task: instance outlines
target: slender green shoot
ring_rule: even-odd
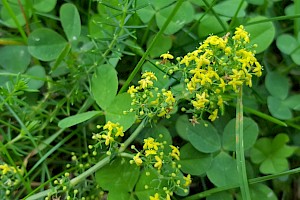
[[[242,92],[242,86],[240,86],[239,91],[238,98],[237,96],[236,116],[236,160],[237,164],[238,176],[242,198],[244,200],[251,200],[250,192],[249,187],[246,170],[245,157],[244,153],[243,132],[243,113]]]

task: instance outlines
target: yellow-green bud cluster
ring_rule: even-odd
[[[140,82],[138,80],[139,85],[135,87],[134,85],[130,87],[127,92],[131,95],[132,99],[132,103],[131,104],[133,108],[129,112],[137,112],[137,118],[140,119],[147,117],[152,118],[156,116],[159,117],[164,117],[169,118],[170,114],[174,107],[176,101],[172,92],[172,91],[164,89],[160,89],[154,86],[154,81],[157,81],[157,78],[153,72],[146,72],[142,74]]]

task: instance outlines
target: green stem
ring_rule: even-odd
[[[239,187],[239,185],[237,184],[231,184],[233,185],[222,186],[224,187],[213,188],[197,194],[192,195],[188,197],[181,199],[184,200],[198,200],[214,194],[220,192],[232,189]],[[292,175],[293,174],[300,173],[300,167],[294,169],[279,173],[278,174],[270,175],[265,176],[251,179],[249,179],[249,183],[252,185],[253,184],[264,182],[270,180],[275,179],[282,176]]]
[[[7,0],[2,0],[3,5],[8,12],[10,16],[16,25],[22,37],[25,44],[27,44],[27,37],[25,32],[20,25],[19,22],[16,17],[14,13]]]
[[[171,13],[165,22],[162,27],[156,35],[146,51],[128,78],[120,90],[119,93],[123,93],[128,87],[130,83],[138,72],[142,66],[145,61],[151,50],[154,46],[158,39],[163,33],[179,9],[184,0],[178,0],[176,5]]]
[[[131,135],[121,146],[119,150],[119,153],[123,152],[133,141],[138,135],[144,127],[145,126],[147,122],[147,118],[145,118],[136,129]]]
[[[239,93],[237,98],[236,115],[236,158],[238,175],[240,187],[241,192],[243,200],[251,200],[250,193],[247,176],[246,170],[245,157],[244,153],[243,132],[243,113],[242,92],[242,85],[239,89]]]
[[[70,186],[74,186],[76,185],[87,178],[89,176],[94,173],[98,170],[103,167],[110,162],[110,156],[106,156],[108,157],[105,157],[93,166],[78,176],[74,178],[70,181]],[[122,144],[120,149],[119,150],[120,155],[123,156],[127,154],[122,154],[122,153],[139,134],[144,127],[147,122],[147,119],[145,118],[136,129],[128,139]],[[43,191],[26,198],[26,200],[33,200],[40,199],[48,195],[52,190],[53,189],[49,189],[44,191]]]

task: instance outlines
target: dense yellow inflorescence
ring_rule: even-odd
[[[181,190],[188,193],[188,188],[191,183],[191,175],[183,176],[180,170],[181,165],[176,162],[180,160],[180,153],[179,148],[173,145],[168,145],[166,141],[160,142],[158,140],[151,137],[149,137],[143,140],[143,149],[140,151],[137,150],[133,144],[131,148],[138,152],[131,161],[131,164],[135,164],[142,167],[142,166],[146,169],[151,169],[155,171],[150,173],[155,173],[157,177],[154,181],[160,179],[164,180],[168,180],[166,185],[163,187],[163,191],[156,192],[148,198],[153,199],[171,199],[171,196],[173,196],[173,192],[177,190]],[[156,188],[150,188],[151,182],[149,185],[145,186],[146,189],[150,189],[155,191],[160,189]],[[164,137],[161,134],[160,139]]]

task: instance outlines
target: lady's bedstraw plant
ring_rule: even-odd
[[[171,90],[155,88],[153,82],[158,80],[154,73],[148,71],[142,74],[141,79],[138,86],[131,86],[128,91],[132,98],[132,104],[134,107],[129,112],[136,112],[138,119],[146,118],[163,117],[169,118],[175,106],[178,106],[178,102],[187,101],[188,107],[182,107],[181,110],[192,114],[191,122],[196,123],[204,118],[207,112],[209,120],[214,121],[218,118],[219,113],[224,111],[225,97],[232,93],[240,93],[243,85],[252,87],[252,76],[260,77],[262,74],[262,67],[255,57],[255,49],[256,45],[249,45],[250,40],[249,35],[245,30],[243,26],[237,27],[232,38],[228,34],[223,37],[211,35],[201,44],[199,48],[181,58],[177,58],[177,65],[170,62],[174,57],[168,53],[161,55],[164,61],[157,63],[168,75],[180,77],[180,82],[184,84],[185,92],[184,99],[179,99],[175,98]],[[151,167],[157,170],[160,175],[158,180],[168,179],[175,184],[165,188],[165,194],[157,193],[149,199],[170,199],[170,197],[177,188],[183,188],[188,186],[191,182],[190,174],[183,178],[187,181],[183,183],[179,180],[177,181],[180,166],[176,165],[172,159],[178,160],[180,153],[177,148],[171,145],[172,153],[166,154],[160,148],[164,149],[163,143],[158,143],[152,137],[144,140],[143,150],[139,151],[134,148],[138,153],[134,156],[133,160],[138,166]],[[245,167],[238,164],[239,171],[245,178]],[[242,126],[237,123],[237,134]],[[237,114],[241,114],[243,111],[239,109]],[[238,138],[242,140],[242,135],[237,135]],[[240,147],[236,151],[244,151]],[[167,166],[168,170],[164,170],[163,166]],[[242,193],[244,189],[241,185]],[[238,156],[241,153],[237,152]],[[188,190],[184,189],[185,193]],[[237,119],[242,120],[242,118]]]

